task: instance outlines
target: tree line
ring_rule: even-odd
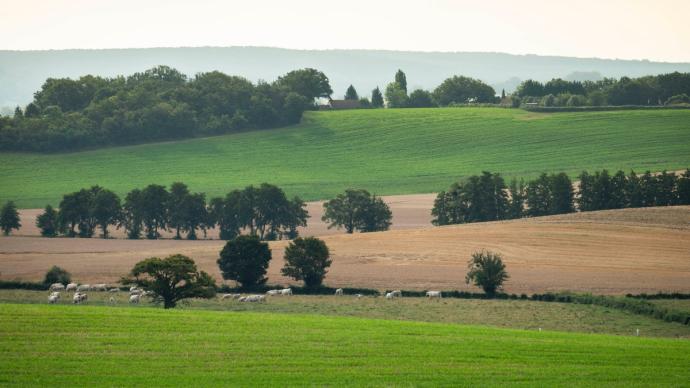
[[[298,197],[288,199],[281,188],[265,183],[258,187],[249,186],[241,190],[233,190],[223,198],[213,198],[207,203],[205,193],[192,193],[184,183],[174,182],[169,189],[162,185],[152,184],[142,189],[131,190],[122,201],[113,191],[97,186],[64,195],[57,210],[49,205],[37,218],[36,224],[44,237],[54,237],[61,234],[68,237],[91,238],[99,228],[104,239],[109,237],[109,227],[124,228],[128,239],[138,239],[143,236],[148,239],[159,239],[163,230],[174,231],[176,239],[186,238],[192,240],[198,239],[197,231],[201,231],[206,236],[207,231],[218,226],[221,239],[231,239],[241,234],[243,230],[264,240],[274,240],[282,238],[295,238],[298,234],[297,227],[306,226],[308,216],[304,202]]]
[[[690,104],[690,73],[675,72],[665,74],[635,78],[623,77],[619,79],[607,78],[596,81],[569,81],[561,79],[553,79],[545,83],[529,79],[521,83],[514,94],[513,98],[518,106],[522,103],[531,103],[543,106],[600,106],[611,105],[615,106],[628,105],[667,105]]]
[[[133,189],[122,199],[114,192],[99,186],[94,186],[64,195],[57,209],[48,204],[35,222],[44,237],[58,236],[91,238],[100,230],[100,237],[109,238],[111,227],[124,229],[128,239],[159,239],[163,230],[175,232],[175,238],[195,240],[199,230],[206,236],[208,230],[218,227],[220,240],[232,240],[245,232],[262,240],[294,239],[299,236],[298,228],[307,226],[308,214],[305,201],[298,197],[288,198],[282,189],[274,185],[264,183],[257,187],[250,185],[241,190],[233,190],[223,197],[215,197],[207,201],[205,193],[192,193],[184,183],[176,182],[168,188],[153,183],[142,189]],[[328,223],[328,228],[343,228],[347,233],[384,231],[390,227],[392,214],[387,204],[380,198],[364,190],[349,189],[324,203],[322,220]],[[20,218],[14,202],[9,201],[0,210],[0,227],[5,235],[21,227]]]
[[[528,182],[512,180],[508,186],[500,174],[488,172],[470,177],[464,181],[455,183],[446,191],[440,192],[435,200],[432,211],[433,225],[445,225],[521,218],[570,213],[577,211],[586,211],[655,206],[690,205],[690,168],[680,176],[665,171],[656,175],[647,172],[641,175],[631,171],[627,176],[622,170],[612,175],[606,170],[597,171],[592,174],[585,171],[578,176],[579,182],[577,190],[566,173],[549,174],[543,173],[539,177]]]
[[[399,69],[394,76],[394,80],[386,85],[383,94],[378,86],[372,90],[370,98],[360,97],[353,85],[348,86],[344,96],[344,100],[359,100],[360,108],[381,108],[385,106],[392,108],[418,108],[448,106],[457,104],[478,103],[495,103],[500,101],[492,87],[479,80],[463,76],[454,76],[447,79],[432,91],[421,89],[415,89],[408,94],[406,73]]]
[[[77,79],[61,78],[49,78],[35,94],[33,101],[23,108],[17,107],[13,117],[6,116],[0,117],[0,150],[57,151],[214,135],[245,130],[279,127],[299,122],[304,111],[315,108],[315,98],[331,96],[332,92],[328,78],[320,71],[308,68],[289,72],[271,83],[261,82],[255,84],[242,77],[232,76],[216,71],[198,74],[191,79],[174,68],[159,66],[125,77],[106,78],[87,75]]]

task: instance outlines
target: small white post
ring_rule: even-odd
[[[542,329],[540,326],[538,330],[539,330],[540,333],[542,330]]]
[[[636,336],[639,336],[640,332],[639,328],[637,329],[636,330]]]

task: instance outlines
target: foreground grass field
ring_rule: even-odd
[[[450,108],[446,109],[362,110],[307,113],[302,124],[289,128],[245,133],[212,138],[52,155],[0,153],[0,203],[12,199],[22,208],[43,207],[49,202],[56,206],[62,194],[97,183],[123,194],[131,189],[152,183],[169,184],[175,181],[184,181],[194,190],[206,192],[210,196],[222,195],[231,189],[267,181],[281,186],[290,194],[297,194],[308,200],[328,198],[348,187],[365,188],[378,194],[426,193],[444,189],[457,178],[487,170],[500,172],[507,176],[530,177],[544,171],[565,171],[574,175],[585,169],[679,170],[690,166],[690,110],[659,110],[541,114],[509,109],[481,108]]]
[[[273,313],[328,315],[441,323],[453,323],[490,326],[515,329],[560,331],[573,332],[623,335],[632,336],[639,330],[642,337],[656,337],[690,338],[690,327],[614,309],[591,305],[540,302],[524,300],[477,300],[446,298],[439,302],[417,297],[397,299],[393,301],[372,297],[356,298],[352,296],[337,297],[333,296],[296,296],[290,297],[272,297],[266,304],[249,304],[217,298],[206,300],[193,299],[183,302],[178,308],[193,310],[247,311]],[[38,291],[13,290],[0,290],[0,303],[24,303],[45,304],[47,292]],[[109,302],[110,293],[90,292],[88,304],[113,307],[137,307],[128,304],[125,292],[115,296],[116,303]],[[60,304],[72,304],[68,294],[64,294]],[[153,306],[147,297],[140,306]]]
[[[502,386],[508,384],[523,386],[636,386],[683,385],[690,381],[690,341],[495,329],[485,327],[318,316],[243,312],[239,313],[151,309],[147,308],[117,309],[85,306],[5,305],[0,307],[0,381],[1,385],[134,386],[166,385],[185,386],[229,385],[254,386],[373,386],[462,386]]]

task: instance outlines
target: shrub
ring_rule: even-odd
[[[488,296],[494,296],[497,290],[501,288],[503,282],[509,278],[505,265],[503,264],[501,255],[493,253],[489,251],[483,251],[472,254],[472,258],[468,263],[468,272],[466,276],[466,284],[472,283],[476,286],[481,287]]]
[[[46,285],[50,285],[54,283],[58,283],[67,284],[71,282],[71,277],[70,273],[63,269],[57,266],[53,266],[51,269],[46,272],[45,277],[43,283]]]

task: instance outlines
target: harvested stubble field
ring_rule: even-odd
[[[3,385],[112,386],[147,386],[154,385],[189,386],[373,386],[504,386],[508,384],[524,386],[578,386],[615,385],[619,386],[682,385],[690,380],[690,371],[687,367],[690,342],[683,340],[513,330],[461,325],[274,313],[198,311],[169,311],[147,308],[117,308],[5,304],[0,311],[0,381]]]
[[[507,221],[452,226],[394,230],[389,232],[348,235],[343,234],[323,236],[332,253],[333,263],[325,282],[331,286],[348,286],[384,289],[440,289],[477,290],[464,283],[467,259],[474,250],[488,249],[503,254],[511,277],[504,288],[511,293],[529,293],[566,290],[599,294],[651,293],[662,292],[690,292],[690,206],[616,210]],[[0,270],[3,279],[40,280],[47,269],[56,264],[65,268],[81,283],[114,282],[129,271],[136,262],[147,257],[181,253],[193,257],[201,268],[221,279],[216,261],[224,242],[215,240],[195,241],[157,240],[48,239],[33,237],[0,238]],[[283,250],[287,241],[272,242],[273,260],[268,270],[270,283],[289,284],[290,280],[280,276]]]
[[[533,177],[542,172],[564,171],[574,176],[583,170],[610,169],[662,171],[684,169],[690,166],[690,110],[654,110],[560,113],[534,113],[516,109],[486,108],[436,108],[432,109],[386,109],[321,112],[307,112],[300,124],[293,127],[233,134],[209,138],[57,154],[0,153],[0,203],[13,199],[22,208],[40,208],[49,203],[56,206],[63,194],[94,185],[104,186],[122,195],[134,188],[154,183],[168,185],[176,181],[186,182],[191,190],[205,192],[209,197],[225,195],[231,189],[268,182],[281,186],[290,195],[300,195],[306,200],[327,199],[348,188],[363,188],[380,195],[427,193],[444,189],[458,179],[487,170],[501,173],[506,177]]]
[[[539,330],[621,335],[632,336],[639,330],[642,337],[669,337],[690,339],[690,327],[628,312],[599,306],[570,303],[554,303],[523,300],[486,300],[445,298],[441,300],[428,300],[422,297],[407,297],[388,300],[382,297],[366,296],[358,299],[352,295],[336,296],[295,295],[288,297],[281,296],[269,297],[266,303],[242,303],[232,299],[220,300],[220,293],[215,299],[193,299],[184,301],[176,308],[187,310],[212,310],[241,312],[246,311],[291,314],[311,314],[397,320],[478,325],[527,330]],[[88,305],[107,306],[111,308],[139,308],[153,306],[149,298],[144,298],[139,306],[128,304],[129,293],[124,292],[114,293],[90,291]],[[48,291],[10,290],[0,290],[0,303],[23,303],[46,304]],[[59,305],[72,305],[71,294],[63,292]]]

